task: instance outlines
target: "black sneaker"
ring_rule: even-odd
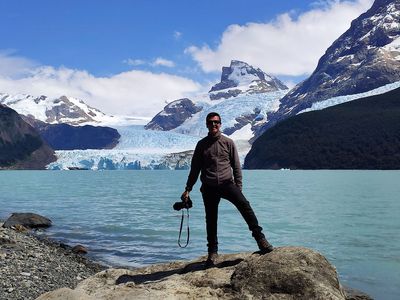
[[[273,246],[264,238],[263,238],[259,240],[258,239],[257,243],[260,250],[261,254],[264,254],[269,253],[273,251]]]
[[[212,252],[208,254],[208,257],[205,263],[205,265],[206,267],[210,267],[214,266],[218,256],[218,253],[216,252]]]

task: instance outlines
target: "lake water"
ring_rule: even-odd
[[[172,210],[172,204],[180,198],[189,171],[0,171],[0,219],[4,219],[14,212],[34,212],[49,217],[54,225],[45,233],[71,245],[79,243],[89,247],[91,257],[114,266],[138,266],[183,259],[193,259],[206,253],[206,243],[203,206],[198,182],[190,195],[195,205],[190,211],[191,242],[187,248],[179,249],[177,239],[181,213]],[[251,203],[268,238],[274,246],[304,246],[317,250],[329,259],[337,268],[342,283],[366,292],[378,299],[400,299],[400,171],[244,171],[244,193]],[[256,245],[240,215],[229,202],[221,200],[219,222],[220,253],[227,253],[258,250]]]

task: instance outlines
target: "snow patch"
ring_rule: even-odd
[[[400,37],[395,38],[392,42],[388,44],[383,47],[382,48],[388,51],[399,51],[400,53]]]
[[[354,100],[371,96],[376,95],[382,94],[400,87],[400,81],[397,82],[385,85],[381,87],[362,93],[350,95],[334,97],[326,100],[313,103],[311,107],[303,110],[298,113],[299,114],[310,111],[320,110],[328,107],[340,104]]]
[[[252,130],[251,129],[251,124],[247,124],[239,130],[236,131],[232,134],[229,137],[234,140],[250,140],[254,135]]]

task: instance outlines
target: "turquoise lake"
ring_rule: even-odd
[[[187,248],[181,249],[176,245],[181,215],[172,209],[172,204],[178,201],[186,183],[187,171],[0,171],[0,219],[5,219],[13,212],[34,212],[49,217],[54,224],[45,234],[71,245],[82,244],[89,248],[90,257],[112,266],[129,266],[133,267],[175,260],[190,259],[206,254],[206,242],[203,205],[198,182],[190,195],[195,205],[190,211],[191,242]],[[274,246],[302,246],[311,248],[323,254],[337,268],[342,284],[364,291],[377,299],[400,299],[400,171],[244,171],[244,194],[251,203],[267,237]],[[221,253],[256,251],[257,247],[240,215],[228,201],[221,201],[219,217],[219,240]]]

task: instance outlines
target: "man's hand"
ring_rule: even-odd
[[[185,202],[187,202],[189,197],[189,191],[185,190],[182,194],[181,196],[181,200]]]

